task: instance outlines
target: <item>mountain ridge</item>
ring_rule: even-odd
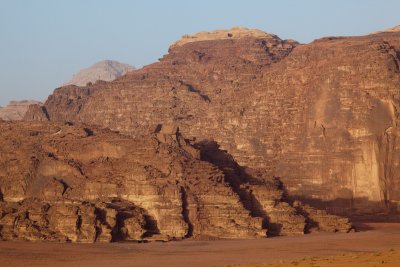
[[[63,85],[71,85],[84,86],[88,83],[94,83],[98,80],[107,81],[111,81],[125,74],[129,71],[135,70],[135,67],[128,64],[123,63],[113,60],[105,60],[97,62],[89,67],[85,68],[74,74],[71,80]]]

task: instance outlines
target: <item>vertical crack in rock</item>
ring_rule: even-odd
[[[193,225],[190,220],[189,215],[189,210],[188,205],[187,194],[185,189],[182,185],[181,188],[182,206],[182,215],[184,220],[188,226],[188,230],[186,236],[185,234],[185,238],[189,238],[193,236]]]
[[[106,225],[107,224],[106,219],[106,212],[104,209],[97,207],[95,208],[96,224],[96,229],[95,240],[96,242],[100,242],[101,240],[101,234],[103,234],[102,225]],[[112,241],[112,238],[111,239]]]
[[[387,208],[391,208],[389,199],[391,199],[391,193],[393,185],[394,179],[394,174],[393,170],[395,167],[395,156],[394,156],[396,149],[396,136],[388,128],[382,135],[382,143],[383,163],[383,176],[381,176],[381,188],[383,196],[384,202]]]
[[[77,211],[76,226],[76,231],[79,236],[80,231],[81,233],[82,221],[82,217],[80,213],[80,209],[78,207]]]

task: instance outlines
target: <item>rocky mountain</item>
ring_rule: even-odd
[[[0,240],[47,240],[79,242],[106,242],[124,240],[173,240],[187,238],[259,238],[276,235],[297,235],[316,230],[334,232],[338,231],[347,232],[352,229],[348,219],[328,214],[297,201],[290,201],[286,198],[281,182],[260,172],[252,173],[240,167],[226,151],[222,151],[215,142],[201,142],[194,145],[182,136],[177,127],[172,124],[158,125],[153,133],[135,138],[102,129],[59,122],[10,122],[0,121],[0,226]]]
[[[121,63],[117,61],[108,60],[104,60],[96,63],[88,68],[82,70],[75,74],[70,81],[65,84],[67,85],[71,85],[84,86],[88,83],[94,83],[99,80],[106,81],[111,81],[123,75],[129,71],[136,69],[133,66],[126,64]]]
[[[399,32],[400,30],[400,25],[397,25],[397,26],[387,29],[381,32]]]
[[[240,28],[186,36],[170,47],[169,52],[158,62],[126,75],[110,83],[102,82],[83,87],[69,86],[58,88],[49,96],[43,108],[32,106],[25,119],[41,118],[46,120],[79,122],[109,128],[134,137],[149,133],[159,124],[171,121],[177,124],[185,136],[198,142],[214,141],[223,151],[227,151],[240,166],[260,170],[281,179],[289,196],[336,213],[350,214],[400,211],[400,145],[399,141],[400,95],[400,32],[393,31],[354,37],[329,37],[316,40],[309,44],[300,44],[291,40],[282,40],[275,35]]]
[[[0,119],[7,120],[21,120],[24,116],[27,110],[29,105],[36,104],[40,106],[42,103],[38,101],[30,100],[24,100],[20,101],[10,101],[8,105],[4,107],[0,107]]]

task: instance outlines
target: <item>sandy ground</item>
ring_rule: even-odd
[[[252,265],[240,265],[240,267],[308,267],[313,266],[318,267],[338,267],[336,266],[345,267],[376,267],[380,266],[385,267],[400,267],[400,250],[390,250],[383,252],[378,252],[350,253],[342,255],[329,257],[325,258],[318,258],[314,257],[291,261],[284,261],[280,263],[266,264],[258,265],[260,264]]]
[[[388,258],[382,259],[378,258],[377,252],[386,257],[386,253],[398,262],[395,266],[400,266],[400,222],[398,223],[376,223],[364,224],[363,228],[367,231],[347,234],[313,234],[296,237],[283,237],[253,240],[186,241],[162,243],[147,243],[143,244],[131,243],[91,244],[77,244],[17,242],[0,242],[0,266],[27,266],[31,267],[40,266],[53,266],[62,267],[67,266],[92,267],[143,266],[188,266],[192,267],[203,266],[253,265],[275,263],[282,264],[273,266],[360,266],[358,265],[343,265],[351,260],[357,262],[378,260],[388,261]],[[325,257],[338,256],[334,258],[322,259],[316,259],[311,257]],[[321,265],[326,263],[333,263],[333,265]],[[359,265],[361,266],[375,266],[373,265]],[[339,264],[339,260],[345,261]]]

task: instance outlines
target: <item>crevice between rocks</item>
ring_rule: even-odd
[[[190,220],[189,215],[189,211],[187,198],[187,194],[185,189],[182,185],[181,187],[181,191],[182,205],[182,215],[185,222],[188,226],[188,230],[186,236],[185,234],[185,238],[189,238],[193,236],[193,225]]]
[[[271,224],[269,216],[263,208],[261,204],[253,194],[251,188],[245,185],[255,181],[252,177],[245,173],[244,169],[235,162],[231,155],[224,151],[219,149],[219,145],[214,141],[205,140],[196,144],[196,146],[201,152],[201,159],[215,165],[224,173],[226,181],[230,185],[232,189],[238,196],[244,208],[249,211],[251,217],[259,217],[263,219],[262,224],[263,229],[273,230],[268,234],[273,235],[279,235],[282,225],[275,224]]]

